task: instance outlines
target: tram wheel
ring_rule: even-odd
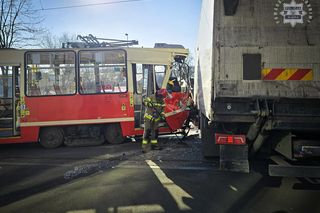
[[[53,149],[54,148],[61,146],[64,140],[64,134],[62,128],[58,127],[48,127],[41,129],[40,136],[40,144],[45,148]]]
[[[106,139],[108,143],[113,144],[118,144],[122,143],[125,139],[125,137],[123,137],[121,128],[119,124],[108,124],[105,130],[105,139]]]

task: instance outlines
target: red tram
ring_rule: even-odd
[[[164,125],[159,132],[168,132],[181,128],[189,113],[187,105],[189,94],[188,89],[181,88],[178,82],[179,77],[174,75],[175,71],[180,68],[188,54],[188,50],[181,48],[123,48],[119,49],[103,48],[87,49],[48,49],[34,50],[4,49],[0,51],[0,144],[9,143],[40,142],[45,148],[54,148],[63,144],[70,145],[76,145],[88,143],[88,138],[94,138],[91,143],[101,144],[106,141],[110,143],[121,143],[128,136],[142,135],[143,129],[143,116],[144,108],[141,101],[145,96],[153,93],[160,88],[165,88],[169,85],[173,91],[173,97],[167,104],[165,111],[170,127]]]

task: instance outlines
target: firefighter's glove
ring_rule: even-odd
[[[144,99],[143,103],[145,106],[149,106],[151,103],[151,99],[149,98],[145,98],[147,99]]]
[[[147,101],[146,102],[145,100],[144,105],[148,107],[153,107],[152,103]]]

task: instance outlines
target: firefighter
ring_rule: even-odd
[[[148,97],[144,99],[143,103],[146,107],[144,117],[144,131],[142,145],[142,151],[144,154],[147,150],[148,145],[149,141],[153,150],[159,150],[161,149],[158,143],[158,128],[159,122],[163,119],[165,119],[163,110],[165,105],[163,100],[168,97],[168,93],[166,89],[159,89],[155,94]]]

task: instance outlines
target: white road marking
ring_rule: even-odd
[[[166,188],[173,198],[177,204],[178,208],[181,210],[192,210],[190,207],[183,202],[183,198],[188,198],[193,199],[193,197],[176,184],[170,179],[165,174],[158,165],[151,160],[146,160],[146,162],[152,170],[157,177],[159,181],[160,181],[164,188]]]
[[[65,213],[96,213],[96,210],[94,209],[89,209],[87,210],[76,210],[68,211]]]
[[[238,192],[238,189],[232,185],[229,185],[230,188],[234,191]]]
[[[214,171],[218,169],[218,168],[211,167],[207,166],[173,166],[165,165],[160,167],[163,169],[170,170],[189,170],[204,171],[211,170],[209,171]],[[116,168],[131,169],[138,169],[153,168],[158,169],[155,167],[147,167],[143,165],[118,165],[114,167]]]
[[[136,205],[128,206],[112,207],[108,208],[107,213],[161,213],[165,212],[165,211],[162,206],[161,206],[157,204],[151,204],[147,205]]]

